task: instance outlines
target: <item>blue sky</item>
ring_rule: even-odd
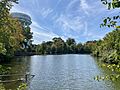
[[[114,14],[118,10],[112,10],[112,11],[105,9],[107,8],[103,5],[102,4],[100,0],[19,0],[19,4],[14,6],[11,11],[12,12],[22,12],[27,14],[31,16],[32,20],[32,25],[30,26],[32,30],[33,34],[34,43],[36,43],[37,44],[43,42],[41,41],[46,41],[50,40],[54,37],[61,37],[65,40],[70,37],[75,39],[78,42],[85,42],[89,40],[97,40],[103,38],[107,32],[108,33],[110,31],[105,28],[100,28],[100,23],[102,23],[102,19],[106,16],[109,16]]]

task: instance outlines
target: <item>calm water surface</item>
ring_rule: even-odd
[[[97,63],[92,56],[88,55],[49,55],[45,56],[41,56],[23,57],[19,58],[13,62],[8,64],[9,63],[4,64],[7,66],[11,66],[12,67],[12,71],[10,72],[15,73],[23,74],[26,72],[30,72],[30,73],[35,75],[34,79],[31,81],[30,86],[30,90],[120,90],[120,82],[118,81],[114,82],[110,81],[101,81],[99,82],[94,80],[94,76],[99,75],[103,75],[107,74],[107,71],[99,67]],[[10,83],[7,85],[6,83],[5,85],[6,89],[11,88],[14,90],[17,84],[15,83]],[[14,78],[16,77],[12,77],[10,78]]]

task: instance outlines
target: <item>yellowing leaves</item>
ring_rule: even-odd
[[[4,55],[6,54],[6,50],[4,44],[2,43],[0,43],[0,53]]]
[[[117,29],[120,29],[120,26],[116,26]]]
[[[22,42],[24,38],[25,37],[21,34],[23,33],[22,27],[20,23],[17,19],[12,18],[10,15],[10,11],[12,3],[18,1],[16,0],[3,0],[1,1],[0,2],[0,12],[1,10],[0,15],[0,54],[2,54],[8,56],[14,55],[14,52],[18,50],[20,47],[20,42]]]

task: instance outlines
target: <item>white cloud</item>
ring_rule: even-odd
[[[58,5],[59,5],[62,0],[58,0],[54,8],[55,9],[56,9]]]
[[[72,0],[68,5],[66,9],[66,11],[70,11],[70,8],[71,10],[73,6],[78,7],[77,9],[79,9],[77,11],[81,13],[82,10],[86,15],[90,16],[89,15],[92,10],[92,6],[90,4],[89,6],[86,0]],[[79,7],[78,5],[79,2]]]
[[[82,26],[83,28],[83,24],[81,18],[82,17],[75,17],[71,18],[62,14],[61,16],[60,14],[60,18],[59,16],[57,20],[56,18],[56,22],[54,23],[56,23],[61,27],[63,27],[61,28],[65,30],[65,32],[69,32],[74,31],[77,33],[80,33],[81,31]]]
[[[88,32],[88,23],[86,21],[84,24],[84,31],[82,36],[87,36]]]
[[[97,33],[102,31],[95,31],[97,26],[98,25],[94,25],[93,29],[91,24],[97,24],[99,19],[100,19],[100,15],[102,18],[102,16],[105,12],[103,11],[107,10],[99,3],[101,2],[90,0],[67,0],[67,2],[69,1],[68,5],[65,4],[66,6],[63,5],[63,8],[59,9],[58,5],[60,6],[64,0],[60,0],[56,1],[53,3],[54,0],[49,2],[49,0],[42,1],[38,0],[29,0],[23,1],[25,0],[20,0],[20,3],[14,7],[13,8],[11,11],[14,12],[20,12],[25,13],[31,16],[32,20],[32,23],[31,28],[34,34],[34,43],[39,43],[43,41],[44,40],[50,40],[54,37],[61,37],[64,39],[70,37],[74,38],[78,40],[83,40],[81,39],[87,40],[99,38],[104,37],[101,35],[104,33]],[[48,27],[47,27],[43,25],[49,24]],[[47,24],[47,19],[50,22],[48,23]],[[54,24],[53,26],[51,25]],[[55,4],[56,2],[56,6]],[[64,11],[63,9],[64,7]],[[92,1],[94,2],[91,2]],[[27,4],[29,5],[26,5]],[[48,17],[50,18],[47,18]],[[35,22],[36,21],[38,22]],[[93,30],[90,30],[91,29]]]
[[[51,18],[54,22],[59,16],[56,12]]]
[[[80,5],[81,9],[85,12],[85,14],[89,15],[89,11],[91,10],[91,7],[88,5],[86,0],[80,0]]]
[[[46,9],[47,8],[43,8],[40,10],[40,14],[45,18],[53,12],[53,9],[48,8]]]
[[[32,43],[38,44],[42,42],[42,41],[46,41],[50,40],[54,37],[58,37],[59,36],[54,33],[49,31],[51,31],[51,30],[46,28],[46,27],[41,26],[39,23],[33,20],[34,18],[35,17],[31,15],[29,11],[19,6],[16,7],[16,6],[12,8],[11,12],[19,12],[27,14],[30,16],[31,16],[32,20],[32,25],[30,26],[33,33],[33,38],[34,42]],[[46,17],[51,13],[52,13],[52,9],[46,9],[44,7],[41,11],[42,16],[45,18]]]
[[[71,0],[71,1],[68,5],[66,9],[67,12],[75,3],[79,1],[80,0]]]
[[[99,35],[91,30],[88,30],[88,23],[86,21],[84,24],[84,33],[80,36],[85,37],[86,41],[93,40],[95,40],[103,38],[103,35]]]
[[[54,37],[58,37],[58,35],[54,34],[56,33],[50,32],[50,30],[44,27],[41,26],[36,22],[34,20],[31,26],[33,34],[34,38],[33,36],[34,42],[32,43],[38,44],[42,42],[42,41],[46,41],[50,40]]]
[[[30,16],[31,18],[32,16],[32,14],[26,9],[16,5],[13,7],[12,8],[10,11],[11,13],[14,12],[24,13]]]
[[[40,0],[29,0],[30,4],[31,4],[38,9],[40,8],[40,5],[38,4],[40,4],[39,1]]]

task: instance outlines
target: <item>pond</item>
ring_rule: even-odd
[[[29,73],[36,75],[30,83],[29,88],[31,90],[120,90],[120,81],[115,81],[115,82],[104,80],[106,81],[99,81],[94,80],[94,77],[98,75],[103,75],[107,74],[107,71],[102,69],[98,64],[94,58],[92,56],[88,55],[71,54],[67,55],[55,55],[37,56],[25,57],[21,57],[14,60],[10,63],[5,63],[4,65],[8,67],[12,67],[11,73],[25,74],[27,72],[31,72]],[[5,88],[14,90],[17,86],[17,83],[14,82],[14,83],[3,84],[5,85]],[[11,77],[12,79],[16,77]]]

